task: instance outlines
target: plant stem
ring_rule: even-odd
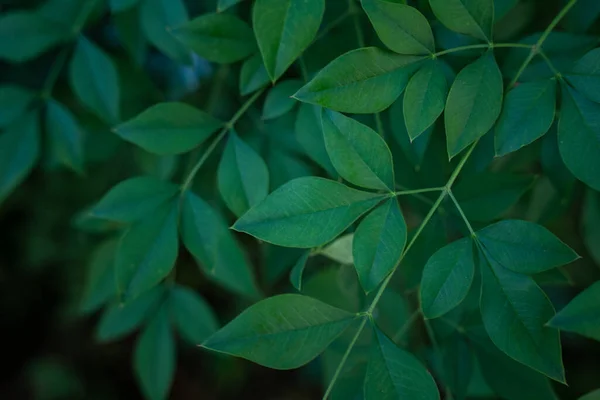
[[[376,113],[375,115],[375,119],[377,130],[380,136],[383,137],[384,137],[384,129],[380,113]]]
[[[491,46],[488,44],[476,44],[474,45],[469,45],[456,47],[451,49],[447,49],[433,54],[432,57],[435,58],[444,55],[456,52],[465,51],[475,49],[487,49]]]
[[[545,53],[545,52],[540,49],[539,52],[539,54],[544,60],[556,77],[560,78],[563,75],[557,69],[554,65],[550,59]]]
[[[326,36],[329,32],[342,23],[349,17],[353,14],[349,11],[351,10],[347,10],[339,16],[334,20],[332,21],[321,30],[315,38],[312,43],[313,44],[321,39]]]
[[[355,28],[357,39],[359,47],[365,47],[365,40],[364,33],[360,24],[360,17],[359,13],[354,10],[356,10],[356,6],[354,4],[353,0],[349,0],[349,10],[350,12],[353,16],[353,20]]]
[[[45,99],[49,98],[55,85],[60,73],[66,62],[70,51],[69,47],[64,47],[61,51],[56,58],[52,65],[44,83],[41,93],[41,98]]]
[[[404,190],[398,191],[394,193],[395,196],[406,195],[411,195],[415,194],[431,192],[442,191],[446,188],[444,187],[435,187],[431,188],[427,188],[410,190]]]
[[[407,320],[398,331],[394,335],[392,339],[393,342],[396,343],[406,334],[412,325],[417,319],[421,314],[421,310],[417,308],[410,316]]]
[[[455,197],[452,191],[450,190],[449,189],[448,194],[455,206],[461,217],[465,223],[472,237],[476,237],[476,234],[466,216],[462,208]]]

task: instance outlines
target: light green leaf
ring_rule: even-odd
[[[600,313],[598,307],[600,303],[600,282],[595,282],[590,286],[579,294],[568,304],[553,317],[548,323],[549,326],[565,331],[574,332],[584,336],[590,338],[600,341]]]
[[[83,173],[84,155],[84,142],[83,133],[72,113],[62,104],[54,100],[50,100],[47,104],[46,125],[46,131],[50,139],[50,144],[54,157],[64,165],[79,173]]]
[[[170,325],[169,317],[167,308],[164,304],[150,321],[139,337],[134,350],[134,368],[137,379],[146,398],[150,400],[164,400],[168,398],[168,394],[174,377],[176,365],[176,355],[175,342]]]
[[[543,136],[550,128],[554,120],[556,97],[556,83],[553,79],[523,83],[511,90],[506,96],[502,110],[495,131],[495,150],[498,157],[517,150]]]
[[[313,40],[319,28],[325,8],[325,0],[257,0],[254,5],[252,18],[255,35],[267,70],[272,80],[276,81],[301,54]]]
[[[394,177],[392,157],[391,153],[385,142],[377,132],[355,120],[334,111],[326,110],[322,113],[323,132],[326,148],[332,163],[339,174],[350,183],[366,188],[393,191],[394,187]]]
[[[38,115],[37,111],[30,111],[22,116],[14,122],[2,133],[0,133],[0,203],[26,178],[35,165],[38,159],[40,151],[40,137]]]
[[[433,60],[424,65],[410,80],[407,86],[403,103],[403,111],[407,132],[412,142],[415,139],[434,123],[441,114],[444,109],[447,95],[448,95],[448,83],[446,77],[442,68],[438,61]]]
[[[113,13],[121,12],[129,9],[135,6],[140,0],[109,0],[109,4],[110,8]]]
[[[253,149],[237,136],[235,132],[231,131],[219,165],[217,175],[219,192],[230,210],[238,217],[242,215],[250,208],[254,206],[264,199],[267,195],[269,190],[269,172],[265,163],[261,157]]]
[[[95,311],[107,302],[117,296],[117,289],[114,263],[117,241],[113,240],[107,240],[98,246],[91,255],[85,287],[79,309],[83,313],[90,313]]]
[[[316,357],[355,320],[356,315],[328,305],[310,297],[294,294],[284,294],[262,300],[244,311],[228,324],[208,339],[202,346],[210,350],[241,357],[270,368],[284,370],[297,368],[307,363]]]
[[[12,62],[24,62],[34,58],[58,44],[68,37],[69,33],[64,27],[50,20],[45,18],[39,13],[28,11],[14,11],[12,12],[4,11],[0,18],[0,36],[2,39],[0,42],[0,59],[4,59]]]
[[[239,83],[240,95],[245,96],[267,85],[270,81],[269,77],[261,57],[260,54],[255,54],[244,62],[241,69]]]
[[[224,11],[229,8],[236,4],[237,4],[243,0],[218,0],[217,5],[217,11],[220,12]]]
[[[403,55],[387,52],[374,47],[367,47],[350,51],[338,57],[325,67],[308,83],[296,93],[294,97],[301,101],[323,106],[338,111],[352,113],[374,113],[382,111],[391,105],[404,90],[409,79],[423,57]]]
[[[501,112],[503,91],[503,83],[501,74],[492,52],[488,50],[486,54],[460,71],[450,90],[446,104],[445,118],[448,154],[451,159],[470,144],[488,132],[493,126]]]
[[[324,256],[328,258],[341,264],[348,265],[354,264],[354,258],[352,252],[353,243],[354,237],[354,233],[351,233],[342,235],[336,239],[319,251],[319,254]]]
[[[172,33],[183,45],[207,60],[219,63],[232,63],[241,60],[254,53],[256,48],[252,30],[245,22],[232,14],[220,13],[202,15],[174,29]]]
[[[302,288],[302,279],[303,273],[310,255],[310,251],[305,251],[295,264],[290,273],[290,281],[293,286],[300,292]]]
[[[321,107],[311,105],[311,104],[302,103],[299,108],[295,124],[295,129],[296,139],[306,152],[309,157],[326,170],[331,177],[337,176],[337,173],[326,150],[321,120],[321,115],[322,111]]]
[[[148,176],[142,176],[128,179],[119,183],[109,190],[89,212],[94,217],[127,223],[136,221],[144,217],[153,215],[156,209],[170,200],[178,193],[179,189],[177,186]]]
[[[124,234],[120,240],[116,256],[116,264],[117,282],[120,296],[125,302],[133,299],[156,285],[170,273],[175,264],[179,247],[177,230],[178,200],[173,200],[163,205],[153,213],[135,222]]]
[[[199,344],[218,329],[218,324],[215,316],[211,308],[202,297],[192,290],[186,287],[180,285],[176,285],[170,289],[167,300],[169,315],[174,326],[186,340],[193,344]]]
[[[445,314],[460,304],[466,297],[471,287],[475,273],[474,244],[471,238],[463,238],[445,246],[433,254],[424,267],[420,290],[421,305],[423,314],[426,318],[436,318]]]
[[[183,153],[191,150],[198,146],[212,134],[221,127],[222,123],[210,115],[187,104],[176,102],[157,103],[132,119],[118,126],[114,131],[122,138],[141,147],[145,150],[155,154],[166,155]]]
[[[488,42],[492,41],[492,33],[494,14],[494,5],[493,0],[429,0],[432,9],[437,18],[447,27],[456,32],[472,36],[483,41]]]
[[[131,333],[142,324],[145,320],[154,315],[163,301],[165,293],[164,287],[159,285],[126,304],[113,304],[106,310],[100,320],[97,328],[96,337],[99,341],[104,342],[117,340]]]
[[[73,90],[82,103],[99,117],[109,124],[116,124],[119,119],[119,107],[120,93],[117,71],[110,57],[94,44],[84,37],[80,37],[70,64],[70,82]]]
[[[399,348],[382,332],[378,328],[374,328],[375,336],[372,350],[364,383],[364,394],[365,400],[417,399],[422,400],[439,400],[440,396],[434,379],[423,365],[411,354]]]
[[[525,274],[535,274],[567,264],[579,258],[576,253],[544,227],[534,223],[522,220],[504,220],[489,226],[477,232],[477,236],[490,255],[503,266],[513,271]]]
[[[361,3],[381,41],[390,49],[395,52],[400,54],[423,55],[432,53],[435,49],[433,34],[426,18],[415,8],[395,2],[386,0],[361,0]]]
[[[0,128],[4,128],[8,126],[26,112],[35,99],[35,94],[29,90],[15,85],[8,84],[0,86]]]
[[[322,245],[333,239],[341,233],[361,215],[377,204],[384,196],[352,189],[338,182],[315,177],[301,177],[288,182],[276,190],[260,203],[251,209],[234,224],[233,229],[247,233],[269,243],[287,247],[310,248]]]
[[[292,97],[303,85],[302,81],[293,79],[280,82],[269,91],[266,97],[262,117],[264,120],[276,118],[291,111],[297,101]]]
[[[558,127],[558,140],[561,157],[568,168],[578,179],[596,190],[600,190],[600,139],[600,104],[590,101],[566,85],[562,85],[562,107]]]
[[[600,103],[600,48],[596,48],[583,56],[573,67],[571,73],[566,75],[567,80],[572,83],[576,90],[589,99],[597,103]]]
[[[172,35],[171,30],[172,29],[188,22],[188,14],[183,0],[143,0],[141,7],[141,13],[140,15],[142,28],[148,41],[169,57],[181,63],[187,64],[191,64],[192,60],[190,52],[177,38]]]
[[[492,342],[502,351],[514,359],[560,382],[565,382],[561,351],[560,339],[558,330],[543,325],[554,315],[554,310],[551,302],[531,277],[510,271],[509,266],[497,261],[494,256],[484,250],[481,256],[482,289],[480,303],[481,313],[485,328]]]
[[[580,222],[582,237],[588,251],[597,264],[600,265],[600,246],[597,245],[600,243],[600,194],[589,188],[586,192],[584,200],[583,209]]]
[[[182,239],[186,247],[192,254],[208,277],[230,290],[250,298],[259,298],[259,292],[254,280],[251,266],[247,260],[240,246],[232,234],[223,218],[198,196],[188,192],[185,196],[182,207],[181,228]]]
[[[364,289],[368,293],[374,290],[393,269],[399,261],[405,245],[407,236],[407,228],[396,198],[390,198],[366,216],[360,223],[355,233],[353,244],[353,254],[355,266],[361,283]]]

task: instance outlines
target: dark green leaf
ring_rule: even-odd
[[[600,243],[600,194],[590,189],[586,191],[584,202],[583,211],[580,224],[583,240],[589,252],[596,263],[600,265],[600,246],[597,244]]]
[[[310,251],[305,251],[295,264],[290,273],[290,281],[293,286],[299,291],[301,291],[302,285],[302,279],[303,273],[310,255]]]
[[[226,223],[221,216],[199,197],[191,193],[186,193],[182,208],[181,229],[182,239],[186,247],[200,264],[203,270],[209,278],[224,286],[228,289],[247,297],[255,298],[260,296],[254,280],[251,266],[247,260],[240,246],[233,236]]]
[[[260,51],[269,75],[273,81],[277,80],[302,53],[313,40],[319,28],[325,8],[325,0],[257,0],[254,5],[252,18],[254,30]]]
[[[338,182],[315,177],[305,177],[295,179],[280,187],[259,204],[251,209],[234,224],[233,229],[250,234],[264,241],[285,247],[311,248],[325,244],[341,233],[361,215],[377,204],[384,196],[372,193],[363,192],[349,188]]]
[[[293,294],[284,294],[263,300],[247,309],[206,341],[202,346],[208,349],[244,358],[264,366],[275,369],[291,369],[300,367],[316,357],[355,320],[356,315],[328,305],[310,297]]]
[[[265,100],[262,117],[264,120],[276,118],[291,111],[297,101],[292,96],[303,86],[302,81],[298,80],[287,80],[279,83],[270,90]]]
[[[120,93],[117,71],[110,57],[94,44],[84,37],[80,37],[70,64],[70,77],[71,87],[82,103],[107,123],[114,124],[119,121],[119,107]]]
[[[420,290],[421,306],[424,316],[428,318],[436,318],[445,314],[457,306],[464,300],[468,293],[474,278],[475,268],[475,263],[473,249],[474,244],[470,238],[463,238],[443,247],[432,255],[425,266],[423,272]]]
[[[296,139],[306,152],[308,156],[325,169],[330,176],[335,177],[337,173],[326,150],[321,120],[322,109],[320,107],[302,103],[300,106],[297,115],[295,126]]]
[[[129,179],[121,182],[112,188],[88,213],[96,217],[121,222],[134,222],[144,217],[153,215],[155,210],[162,205],[166,203],[178,193],[179,188],[172,184],[161,181],[153,177],[142,176]]]
[[[565,16],[562,21],[569,31],[580,32],[582,33],[588,30],[597,20],[600,15],[600,4],[595,0],[578,0]]]
[[[240,95],[245,96],[267,85],[270,81],[269,77],[261,57],[260,54],[255,54],[244,62],[241,69],[239,83]]]
[[[232,63],[241,60],[254,53],[256,49],[256,44],[254,40],[252,30],[245,22],[233,15],[224,13],[211,13],[202,15],[178,27],[171,32],[185,46],[207,60],[219,63]]]
[[[168,102],[154,105],[132,119],[118,126],[114,131],[122,138],[137,145],[150,152],[161,155],[177,154],[189,151],[198,146],[219,128],[223,124],[210,115],[187,104],[175,102]]]
[[[129,301],[155,286],[169,274],[174,266],[177,257],[179,244],[177,231],[178,205],[177,199],[163,205],[153,213],[135,222],[121,237],[116,256],[116,264],[117,282],[121,298],[125,301]]]
[[[408,83],[404,97],[403,106],[403,112],[407,131],[410,138],[411,142],[433,125],[444,109],[447,95],[448,95],[448,85],[447,80],[439,61],[434,60],[424,65],[411,79]]]
[[[411,399],[428,400],[436,400],[440,398],[436,383],[425,367],[411,354],[399,348],[383,333],[375,327],[375,338],[364,384],[364,394],[365,400]]]
[[[266,197],[269,191],[269,172],[265,163],[261,157],[253,149],[237,136],[235,132],[231,130],[229,138],[220,162],[217,174],[219,192],[230,210],[238,217],[242,215],[250,208],[256,205]]]
[[[162,306],[154,317],[150,321],[139,337],[135,347],[134,356],[134,367],[135,373],[145,397],[150,400],[166,400],[174,377],[176,365],[176,354],[174,337],[170,325],[168,311],[166,306]]]
[[[458,400],[465,400],[469,391],[469,385],[473,377],[474,362],[472,353],[469,344],[459,332],[455,332],[454,334],[448,337],[442,345],[442,357],[444,381],[448,386],[452,394],[452,398]]]
[[[38,113],[34,111],[30,111],[11,124],[4,132],[0,134],[0,203],[26,178],[35,165],[39,156],[40,150],[40,139]]]
[[[341,177],[354,184],[366,188],[393,191],[394,187],[394,175],[392,157],[391,153],[385,142],[377,132],[355,120],[334,111],[326,110],[322,113],[323,132],[326,148],[332,163]]]
[[[109,0],[109,4],[112,12],[121,12],[131,8],[135,6],[140,0]]]
[[[447,99],[445,115],[448,155],[452,158],[473,142],[478,139],[490,130],[501,113],[503,88],[502,76],[494,58],[493,52],[489,51],[473,63],[461,70],[451,88]]]
[[[600,389],[597,389],[579,398],[579,400],[600,400]]]
[[[188,22],[188,14],[183,0],[143,0],[141,7],[141,22],[142,28],[149,42],[169,57],[179,62],[186,64],[190,64],[192,60],[190,52],[179,40],[172,35],[171,30],[172,29]]]
[[[9,84],[0,86],[0,128],[4,128],[8,126],[26,112],[29,107],[35,99],[35,94],[29,90],[21,87]]]
[[[578,91],[594,102],[600,103],[600,48],[596,48],[585,55],[574,65],[571,72],[566,77]]]
[[[298,100],[327,107],[337,111],[353,113],[373,113],[382,111],[392,104],[405,88],[419,61],[424,58],[420,56],[409,56],[386,52],[374,47],[368,47],[353,50],[338,57],[320,71],[314,78],[294,95]]]
[[[84,156],[83,139],[83,133],[72,113],[64,106],[57,101],[51,100],[47,103],[46,126],[46,131],[50,139],[50,144],[54,157],[64,165],[79,173],[83,173]]]
[[[551,319],[548,323],[549,326],[566,331],[573,332],[600,341],[600,313],[598,307],[600,303],[600,282],[596,282],[577,296]]]
[[[494,13],[494,4],[493,0],[429,0],[432,9],[437,18],[447,27],[452,30],[464,34],[469,35],[486,42],[492,41],[492,33]]]
[[[93,251],[89,265],[86,283],[80,307],[81,313],[89,313],[95,311],[107,302],[117,296],[117,291],[114,261],[117,241],[113,240],[109,240],[104,242]]]
[[[218,329],[218,324],[213,312],[205,300],[192,290],[184,286],[176,285],[169,291],[168,299],[169,315],[174,326],[186,340],[193,344],[199,344]]]
[[[217,5],[217,11],[220,12],[224,11],[229,8],[238,3],[242,1],[243,0],[218,0]]]
[[[427,151],[434,128],[434,125],[431,126],[415,139],[411,141],[407,130],[404,115],[404,100],[401,95],[391,106],[389,112],[391,129],[391,133],[396,142],[400,145],[403,154],[413,167],[415,171],[419,171],[422,165],[426,151]],[[402,162],[401,157],[398,162]],[[401,167],[401,164],[395,167]]]
[[[140,66],[144,64],[146,55],[148,50],[148,43],[141,26],[139,7],[134,7],[122,12],[117,13],[112,16],[118,37],[122,44],[136,64]]]
[[[433,35],[427,19],[415,8],[395,2],[386,0],[361,0],[361,3],[381,41],[390,49],[395,52],[402,54],[410,54],[415,55],[432,53],[435,49]]]
[[[358,275],[364,290],[368,293],[375,289],[388,274],[392,271],[399,261],[406,242],[407,228],[396,198],[391,198],[367,215],[360,223],[356,231],[353,242],[353,256]]]

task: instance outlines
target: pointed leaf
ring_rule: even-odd
[[[218,324],[215,316],[211,308],[202,297],[192,290],[186,287],[179,285],[175,285],[169,292],[167,301],[169,314],[171,320],[174,326],[186,340],[193,344],[199,344],[218,329]]]
[[[472,36],[483,41],[490,42],[492,39],[492,33],[494,13],[494,5],[493,0],[429,0],[432,9],[437,18],[447,27],[456,32]]]
[[[429,147],[430,141],[435,125],[430,126],[417,137],[411,140],[407,128],[404,113],[404,99],[401,95],[391,106],[389,112],[391,132],[395,142],[399,144],[404,155],[416,171],[420,170],[423,163],[425,154]]]
[[[596,103],[600,103],[600,48],[597,48],[587,53],[579,60],[577,62],[572,69],[572,72],[566,75],[569,82],[571,82],[577,91]]]
[[[265,100],[262,117],[264,120],[276,118],[287,113],[291,110],[298,101],[291,97],[303,86],[302,81],[293,79],[295,80],[289,80],[283,81],[274,86],[268,93]]]
[[[293,294],[285,294],[263,300],[247,309],[206,341],[202,346],[208,349],[244,358],[269,368],[286,370],[300,367],[316,357],[356,319],[355,315],[331,306],[310,297]]]
[[[600,389],[597,389],[593,391],[588,393],[585,395],[579,398],[579,400],[600,400]]]
[[[302,103],[299,108],[295,124],[295,129],[296,139],[306,152],[308,156],[326,170],[329,175],[333,177],[337,175],[326,149],[325,144],[321,120],[321,115],[322,111],[321,107],[311,105],[311,104]]]
[[[4,128],[8,126],[26,112],[28,108],[33,102],[35,99],[35,94],[29,90],[15,85],[8,84],[0,86],[0,128]]]
[[[218,0],[217,5],[217,11],[220,12],[224,11],[229,8],[242,1],[243,0]]]
[[[590,338],[600,341],[600,313],[598,309],[598,305],[600,301],[600,282],[595,282],[590,286],[579,294],[568,304],[553,317],[548,323],[549,326],[560,329],[564,331],[574,332],[584,336]]]
[[[333,239],[341,233],[361,215],[382,200],[383,196],[351,189],[340,183],[316,177],[304,177],[295,179],[285,184],[272,193],[263,201],[251,209],[236,222],[232,229],[250,234],[264,241],[277,245],[289,247],[310,248],[322,245]]]
[[[97,247],[91,255],[85,287],[80,307],[81,313],[89,313],[95,311],[107,302],[117,296],[117,291],[114,260],[115,256],[117,242],[114,240],[108,240]]]
[[[322,255],[336,262],[341,264],[350,265],[354,264],[354,259],[352,251],[353,244],[354,238],[354,233],[348,233],[340,236],[333,241],[317,253]]]
[[[79,173],[83,173],[84,153],[83,132],[72,113],[64,106],[57,101],[51,100],[47,103],[46,126],[46,131],[50,138],[50,143],[54,157],[64,165]]]
[[[243,63],[240,73],[239,86],[241,95],[245,96],[267,85],[270,81],[269,77],[260,54],[255,54]]]
[[[310,251],[305,251],[295,264],[290,273],[290,281],[293,286],[299,291],[301,291],[302,285],[302,279],[303,273],[310,255]]]
[[[186,64],[191,64],[192,60],[190,52],[177,38],[173,36],[171,29],[179,26],[188,22],[188,14],[183,0],[143,0],[140,13],[141,25],[145,35],[149,42],[169,57],[178,62]]]

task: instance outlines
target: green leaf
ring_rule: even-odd
[[[187,152],[198,146],[223,125],[221,122],[208,114],[189,105],[177,102],[166,102],[157,104],[147,109],[132,119],[115,128],[115,132],[122,138],[141,147],[145,150],[155,154],[164,155],[177,154]]]
[[[572,84],[576,90],[591,100],[597,103],[600,103],[600,48],[596,48],[583,56],[573,67],[571,73],[567,74],[566,77]]]
[[[254,206],[264,199],[268,195],[269,187],[269,172],[265,163],[261,157],[253,149],[237,136],[235,132],[231,131],[219,165],[217,175],[219,192],[230,210],[238,217],[245,213],[248,209]]]
[[[140,0],[109,0],[109,4],[110,8],[113,13],[122,12],[127,10],[135,6]]]
[[[391,198],[367,215],[360,223],[355,233],[353,244],[353,258],[359,278],[366,293],[373,291],[394,268],[399,261],[406,243],[407,233],[407,228],[396,198]]]
[[[83,133],[72,113],[62,104],[54,100],[50,100],[47,104],[46,125],[46,131],[50,139],[50,144],[54,157],[64,165],[81,174],[84,168],[84,152]]]
[[[90,313],[95,311],[108,301],[116,297],[117,293],[116,280],[114,264],[114,260],[117,242],[114,240],[107,240],[98,246],[91,255],[85,287],[79,308],[82,313]]]
[[[0,86],[0,128],[4,128],[8,126],[26,112],[35,99],[35,94],[29,90],[15,85],[8,84]]]
[[[210,350],[241,357],[270,368],[284,370],[297,368],[307,363],[316,357],[355,320],[356,315],[328,305],[310,297],[294,294],[284,294],[265,299],[248,308],[228,324],[208,339],[202,346]]]
[[[598,305],[600,301],[600,282],[595,282],[590,286],[579,294],[568,304],[553,317],[548,323],[549,326],[565,331],[574,332],[589,338],[600,341],[600,313],[598,309]]]
[[[179,285],[175,285],[169,292],[168,298],[169,316],[174,326],[186,340],[193,344],[199,344],[218,329],[218,323],[212,310],[205,300],[194,291],[186,287]]]
[[[531,277],[510,271],[505,264],[495,258],[498,254],[490,254],[484,249],[481,262],[482,286],[480,303],[481,313],[485,328],[492,342],[502,351],[514,359],[560,382],[565,382],[561,351],[560,339],[558,330],[544,326],[545,322],[554,316],[554,310],[551,302]]]
[[[419,171],[423,165],[424,157],[429,145],[432,134],[434,129],[434,125],[432,125],[416,138],[411,141],[407,130],[404,115],[404,99],[401,95],[390,107],[389,115],[392,138],[400,145],[402,152],[415,171]],[[402,163],[402,157],[398,160]],[[402,165],[396,167],[402,168]]]
[[[407,85],[403,103],[403,112],[407,131],[410,138],[411,142],[433,125],[444,109],[447,95],[448,95],[448,85],[446,77],[439,61],[433,60],[424,65],[411,79]]]
[[[354,259],[352,251],[354,237],[354,233],[348,233],[340,236],[333,241],[317,253],[322,255],[336,262],[341,264],[350,265],[354,264]]]
[[[146,398],[150,400],[166,400],[174,377],[176,365],[176,355],[175,342],[170,325],[168,311],[166,306],[162,306],[157,313],[150,321],[148,325],[141,334],[136,344],[134,352],[134,368],[137,379]]]
[[[325,8],[325,0],[257,0],[254,5],[252,19],[254,31],[263,60],[269,75],[273,81],[276,81],[312,42],[319,28]]]
[[[69,33],[63,27],[44,17],[39,13],[27,11],[15,11],[11,12],[5,11],[0,18],[0,36],[2,39],[0,42],[0,59],[4,59],[11,62],[24,62],[34,58],[58,44],[68,37]]]
[[[352,189],[338,182],[315,177],[301,177],[288,182],[276,190],[260,203],[251,209],[236,222],[232,229],[247,233],[269,243],[287,247],[310,248],[322,245],[333,239],[341,233],[361,215],[377,204],[384,196]]]
[[[469,220],[483,222],[491,221],[502,216],[531,188],[535,178],[530,175],[482,172],[477,174],[466,176],[456,184],[453,190],[456,198],[463,209],[465,214]]]
[[[156,312],[161,303],[163,302],[165,291],[163,286],[159,285],[128,303],[124,304],[114,304],[107,309],[100,320],[97,329],[96,336],[99,341],[104,342],[117,340],[131,333]]]
[[[153,213],[135,222],[121,237],[116,256],[116,268],[119,293],[123,301],[129,301],[155,286],[169,274],[174,266],[178,252],[178,242],[177,225],[178,211],[177,200],[172,200],[171,202],[163,205]]]
[[[243,0],[218,0],[217,5],[217,11],[220,12],[224,11],[229,8],[236,4],[237,4]]]
[[[443,381],[447,384],[454,399],[459,400],[466,400],[468,391],[471,380],[472,382],[474,365],[472,352],[466,338],[458,332],[455,332],[446,339],[441,348],[443,371]]]
[[[393,191],[394,187],[394,175],[392,157],[391,153],[385,142],[377,132],[355,120],[334,111],[326,110],[322,113],[322,120],[325,145],[332,163],[339,174],[350,183],[366,188]]]
[[[436,318],[445,314],[459,305],[467,296],[474,278],[475,268],[475,263],[473,249],[474,244],[471,238],[463,238],[441,248],[431,256],[424,267],[420,289],[421,307],[425,318]]]
[[[305,251],[295,264],[290,273],[290,281],[294,288],[301,292],[302,286],[302,279],[303,273],[310,255],[310,251]]]
[[[374,113],[382,111],[391,105],[404,90],[410,77],[423,57],[403,55],[387,52],[374,47],[368,47],[353,50],[338,57],[322,69],[315,77],[296,93],[294,97],[301,101],[318,105],[338,111],[352,113]]]
[[[600,389],[597,389],[593,391],[588,393],[585,395],[579,398],[579,400],[600,400]]]
[[[261,57],[260,54],[255,54],[244,62],[240,72],[239,87],[241,96],[245,96],[267,85],[270,81],[269,77]]]
[[[192,58],[189,50],[171,33],[171,29],[179,26],[188,22],[188,14],[183,0],[143,0],[141,7],[141,13],[140,15],[142,28],[148,41],[169,57],[178,62],[185,64],[191,64]]]
[[[506,96],[503,107],[495,131],[495,151],[497,156],[501,156],[517,150],[543,136],[550,128],[554,120],[556,97],[556,83],[553,79],[523,83],[511,90]]]
[[[452,158],[491,129],[501,112],[503,91],[503,83],[501,74],[492,52],[488,50],[486,54],[460,71],[450,90],[446,104],[445,118],[448,154]]]
[[[436,17],[448,28],[456,32],[472,36],[483,41],[488,42],[492,41],[492,35],[494,12],[494,5],[493,0],[428,0]]]
[[[127,223],[136,221],[148,216],[152,216],[159,207],[175,197],[179,190],[178,186],[147,176],[142,176],[128,179],[119,183],[109,190],[103,197],[88,213],[95,217]]]
[[[304,149],[309,157],[322,167],[332,177],[338,176],[326,150],[321,119],[321,115],[322,111],[321,107],[310,105],[312,104],[301,103],[298,111],[294,129],[297,141]]]
[[[390,49],[397,53],[415,55],[425,55],[434,52],[435,48],[433,34],[426,18],[415,8],[402,4],[386,0],[361,0],[361,3],[381,41]]]
[[[274,86],[268,93],[265,100],[262,117],[264,120],[276,118],[291,111],[297,101],[292,97],[303,85],[302,80],[289,80],[283,81]]]
[[[188,192],[185,196],[182,206],[181,229],[182,239],[186,247],[198,262],[208,277],[230,290],[250,298],[259,298],[259,292],[254,280],[251,267],[238,243],[235,239],[222,217],[198,196]]]
[[[596,263],[600,265],[600,246],[596,245],[600,242],[600,194],[588,188],[584,198],[583,211],[580,222],[582,237],[588,251]]]
[[[576,253],[544,227],[531,222],[520,220],[504,220],[489,226],[477,232],[477,237],[492,257],[503,266],[515,272],[526,274],[535,274],[567,264],[579,258]]]
[[[428,400],[439,400],[440,396],[434,379],[423,365],[411,354],[399,348],[382,332],[378,328],[374,328],[375,338],[364,383],[364,394],[365,400],[411,399]]]
[[[569,11],[561,22],[561,25],[565,26],[569,32],[577,32],[584,33],[597,21],[600,14],[600,3],[594,0],[578,0]]]
[[[0,135],[0,203],[26,178],[35,165],[38,159],[40,151],[40,139],[38,115],[37,111],[30,111],[14,122]]]
[[[172,33],[183,45],[209,61],[226,64],[242,60],[255,52],[256,48],[252,30],[245,22],[232,14],[220,13],[211,13],[202,15],[174,29]]]
[[[114,23],[117,35],[122,45],[136,65],[140,66],[144,64],[148,50],[148,43],[141,26],[140,16],[140,7],[134,7],[112,15],[112,19]]]
[[[70,64],[70,82],[73,90],[81,102],[99,117],[109,124],[116,124],[119,119],[119,103],[120,93],[117,71],[110,57],[94,44],[84,37],[80,37]]]

